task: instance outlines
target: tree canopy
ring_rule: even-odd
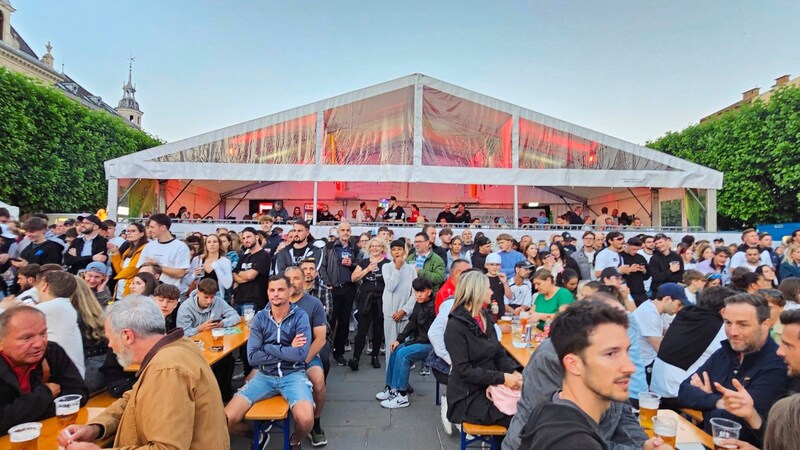
[[[93,211],[105,207],[107,187],[104,174],[104,161],[162,144],[159,140],[125,123],[122,118],[100,111],[93,110],[72,100],[55,88],[44,85],[25,76],[0,67],[0,171],[6,181],[0,185],[0,199],[20,207],[22,212],[56,212]]]
[[[776,90],[768,102],[757,101],[709,121],[689,127],[679,132],[669,132],[647,146],[714,169],[724,173],[724,186],[718,194],[718,222],[721,229],[740,228],[762,223],[800,222],[798,207],[800,200],[800,88],[786,87]]]

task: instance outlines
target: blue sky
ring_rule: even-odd
[[[167,1],[11,0],[16,9],[13,24],[40,57],[48,40],[54,45],[55,64],[94,93],[115,106],[121,95],[129,54],[135,55],[134,74],[145,129],[169,142],[418,72],[638,144],[673,130],[678,130],[741,98],[741,92],[757,86],[766,91],[780,74],[800,75],[800,2],[794,1],[521,1],[339,1],[331,0],[239,1],[173,0]]]

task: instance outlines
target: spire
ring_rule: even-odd
[[[47,51],[45,55],[42,56],[41,61],[48,66],[52,68],[53,66],[54,58],[51,52],[53,48],[49,40],[46,46]]]
[[[132,64],[135,59],[132,55],[129,59],[129,75],[127,83],[123,85],[123,97],[118,104],[118,108],[124,108],[131,109],[136,111],[140,111],[138,102],[136,101],[135,96],[136,89],[132,83]]]

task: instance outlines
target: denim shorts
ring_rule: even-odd
[[[311,361],[306,364],[306,371],[311,368],[314,367],[319,367],[319,368],[324,370],[323,364],[321,359],[319,355],[317,355]]]
[[[259,370],[254,377],[245,384],[236,394],[245,398],[251,406],[261,400],[280,395],[293,407],[298,401],[309,401],[313,406],[312,384],[308,379],[304,371],[294,372],[283,377],[271,376],[265,374]]]

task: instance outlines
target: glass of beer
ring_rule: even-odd
[[[38,450],[38,439],[41,432],[42,424],[37,422],[32,422],[28,423],[24,423],[11,428],[8,433],[9,434],[10,448],[12,450]]]
[[[211,330],[212,338],[212,350],[221,351],[224,347],[224,342],[225,328],[215,328]]]
[[[676,438],[678,425],[677,420],[669,417],[661,416],[657,416],[652,419],[654,434],[662,439],[665,444],[669,445],[673,448],[676,448]]]
[[[82,397],[81,395],[64,395],[55,399],[55,408],[57,420],[60,428],[64,428],[68,426],[76,423]]]
[[[721,450],[731,448],[736,448],[736,444],[722,444],[722,441],[728,439],[738,439],[741,428],[741,424],[734,421],[722,418],[712,418],[710,421],[712,429],[712,436],[715,450]]]
[[[641,392],[639,399],[639,411],[640,425],[645,429],[653,429],[653,419],[657,414],[658,409],[660,405],[660,395],[649,392]]]

